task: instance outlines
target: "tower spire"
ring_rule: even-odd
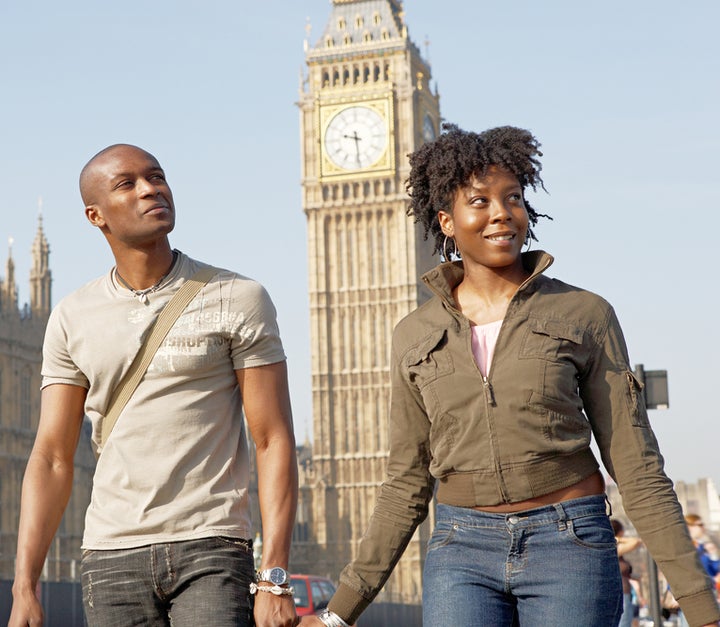
[[[48,315],[51,307],[51,273],[49,267],[49,246],[43,230],[42,198],[39,198],[38,203],[39,208],[38,227],[32,247],[32,265],[30,273],[30,287],[31,291],[30,304],[32,313],[36,315]]]
[[[12,254],[12,248],[14,241],[13,237],[8,237],[8,256],[6,264],[5,279],[0,296],[0,308],[5,311],[16,311],[18,303],[18,291],[15,279],[15,266]]]

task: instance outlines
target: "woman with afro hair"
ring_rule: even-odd
[[[526,200],[525,190],[542,188],[539,141],[527,130],[506,126],[475,134],[446,123],[441,136],[410,154],[409,215],[421,224],[444,261],[421,278],[433,295],[394,328],[391,358],[392,393],[388,468],[370,523],[354,559],[341,573],[338,589],[322,616],[303,619],[303,625],[343,626],[353,624],[383,586],[435,496],[434,529],[428,545],[423,578],[423,626],[609,627],[618,624],[623,605],[622,583],[603,476],[590,444],[594,436],[604,466],[619,486],[625,511],[668,580],[691,625],[716,625],[720,616],[711,585],[699,562],[646,414],[641,384],[631,370],[622,331],[612,307],[602,297],[545,275],[554,258],[543,250],[522,251],[536,236],[532,230],[541,216]]]

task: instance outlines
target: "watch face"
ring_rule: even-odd
[[[286,583],[287,577],[286,572],[282,568],[277,567],[270,569],[270,582],[274,584],[279,585]]]
[[[335,165],[344,169],[353,170],[370,167],[380,159],[387,147],[388,140],[386,123],[382,116],[374,109],[364,106],[352,106],[342,110],[331,119],[328,125],[325,137],[325,149],[328,156]]]
[[[429,115],[425,115],[423,122],[423,129],[422,131],[424,140],[428,142],[435,139],[435,128],[432,120]]]

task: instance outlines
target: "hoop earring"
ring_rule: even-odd
[[[443,257],[445,261],[453,261],[452,257],[458,260],[459,256],[457,246],[456,242],[455,242],[454,238],[449,238],[446,235],[443,242],[443,248],[442,246]],[[447,249],[448,239],[451,239],[453,243],[453,250],[450,256],[448,256]]]
[[[529,252],[531,248],[532,241],[532,237],[528,234],[526,236],[525,245],[528,247],[522,252]]]

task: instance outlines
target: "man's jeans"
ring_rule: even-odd
[[[92,627],[162,626],[183,627],[197,627],[208,625],[215,627],[247,627],[252,624],[249,585],[253,579],[254,567],[251,541],[231,538],[214,537],[203,539],[151,545],[137,548],[118,550],[90,550],[83,553],[81,569],[82,575],[83,600],[87,624]]]
[[[441,504],[437,506],[436,527],[430,540],[424,570],[423,597],[423,624],[427,627],[445,625],[459,627],[508,627],[512,625],[566,627],[609,627],[617,625],[622,609],[622,586],[614,534],[606,512],[603,495],[579,498],[514,514],[495,514]]]

